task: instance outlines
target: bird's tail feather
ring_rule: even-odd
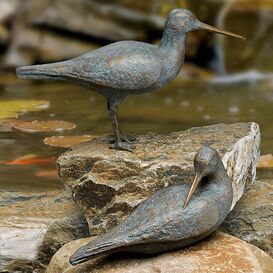
[[[92,241],[86,245],[85,245],[81,247],[71,256],[69,260],[72,265],[76,265],[85,261],[96,257],[97,256],[104,254],[108,254],[112,253],[124,244],[121,241],[117,240],[113,240],[113,237],[111,240],[107,241],[100,240],[100,243],[96,240]]]
[[[65,61],[61,62],[53,63],[49,64],[35,65],[19,67],[16,69],[16,73],[19,78],[26,79],[52,79],[61,77],[63,75],[67,74],[67,70],[69,67],[68,61]]]

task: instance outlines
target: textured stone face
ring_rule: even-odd
[[[137,137],[135,141],[136,149],[133,153],[113,150],[109,149],[109,140],[106,136],[90,142],[82,144],[61,155],[58,160],[58,166],[60,177],[71,191],[75,201],[83,210],[87,219],[92,234],[96,235],[112,228],[122,221],[138,204],[160,188],[172,185],[190,183],[193,178],[193,159],[198,149],[203,145],[210,145],[218,151],[222,159],[232,183],[234,193],[233,206],[242,195],[245,184],[249,184],[254,181],[256,172],[256,163],[259,152],[260,136],[258,125],[254,123],[238,123],[227,125],[222,124],[204,127],[194,128],[181,132],[173,133],[169,135],[159,135],[152,133]]]
[[[152,273],[158,272],[165,273],[179,273],[183,272],[192,273],[209,273],[213,272],[226,273],[236,273],[240,272],[255,273],[269,273],[273,265],[273,260],[264,252],[256,248],[255,249],[247,243],[228,234],[218,232],[207,238],[202,242],[188,248],[163,254],[158,256],[148,258],[142,257],[134,258],[122,255],[110,256],[88,261],[75,267],[70,265],[68,259],[79,247],[87,243],[90,239],[81,239],[70,243],[62,247],[54,256],[47,270],[47,273],[59,273],[63,272],[70,273],[82,272],[91,273],[141,273],[139,272]]]
[[[269,180],[265,181],[257,181],[248,187],[241,200],[236,205],[234,209],[227,217],[224,223],[222,225],[220,229],[242,239],[264,250],[273,257],[273,217],[272,213],[273,209],[273,180]]]

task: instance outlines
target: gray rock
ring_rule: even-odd
[[[203,144],[210,145],[219,151],[234,189],[233,206],[238,201],[243,193],[245,184],[250,184],[254,181],[256,173],[256,162],[259,154],[260,134],[258,125],[254,123],[237,123],[228,125],[222,124],[204,127],[194,128],[181,132],[173,133],[169,135],[160,135],[151,133],[135,138],[136,150],[132,153],[117,151],[109,149],[109,138],[105,137],[98,138],[88,143],[84,143],[61,155],[58,160],[59,175],[71,191],[75,201],[82,209],[87,219],[92,236],[99,234],[112,228],[122,221],[140,202],[144,200],[157,190],[163,187],[191,182],[193,175],[193,159],[197,151]]]
[[[248,188],[241,199],[236,205],[234,209],[227,217],[221,227],[222,230],[248,242],[262,249],[273,257],[273,209],[273,180],[268,180],[264,181],[257,181]]]
[[[0,235],[1,239],[0,250],[0,272],[33,272],[33,268],[37,272],[44,272],[46,267],[57,250],[63,245],[78,238],[87,237],[89,234],[88,227],[85,219],[80,211],[69,195],[65,192],[55,191],[57,192],[32,194],[26,193],[16,193],[6,194],[4,200],[1,204],[0,223]]]

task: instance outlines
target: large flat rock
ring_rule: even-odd
[[[212,273],[216,272],[223,273],[237,273],[241,272],[254,273],[272,273],[273,261],[271,257],[259,249],[233,236],[221,232],[217,232],[203,241],[190,247],[176,251],[167,253],[153,257],[132,257],[121,255],[115,255],[94,259],[78,265],[74,267],[69,264],[69,258],[78,248],[87,243],[91,239],[82,239],[71,242],[61,248],[54,256],[51,261],[46,273],[60,273],[64,272],[69,273],[83,272],[88,273],[142,273],[142,272],[151,273],[159,272],[164,273],[179,273],[183,272],[192,273]]]
[[[221,124],[203,127],[193,128],[185,131],[172,133],[168,135],[160,135],[153,133],[135,137],[136,150],[132,153],[109,149],[109,138],[105,137],[98,138],[88,143],[84,143],[61,155],[57,163],[60,177],[71,191],[74,199],[84,212],[90,227],[91,234],[96,235],[112,228],[122,221],[138,204],[160,188],[172,185],[191,183],[193,176],[193,159],[198,149],[203,145],[209,145],[217,149],[221,156],[231,181],[234,190],[233,207],[243,194],[245,185],[250,184],[254,181],[256,173],[256,164],[259,153],[260,137],[259,126],[255,123],[237,123],[233,124]]]

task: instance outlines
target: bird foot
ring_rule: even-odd
[[[125,142],[130,144],[137,139],[135,138],[137,137],[129,136],[121,136],[122,143],[123,142]],[[110,142],[112,144],[116,143],[115,142],[115,138],[112,136],[111,135]]]
[[[136,137],[130,136],[123,136],[125,135],[121,136],[122,141],[124,142],[131,143],[135,141],[136,139]]]
[[[125,142],[117,142],[113,143],[110,147],[112,149],[120,150],[124,151],[133,152],[133,151],[135,148],[135,146],[129,143]]]

